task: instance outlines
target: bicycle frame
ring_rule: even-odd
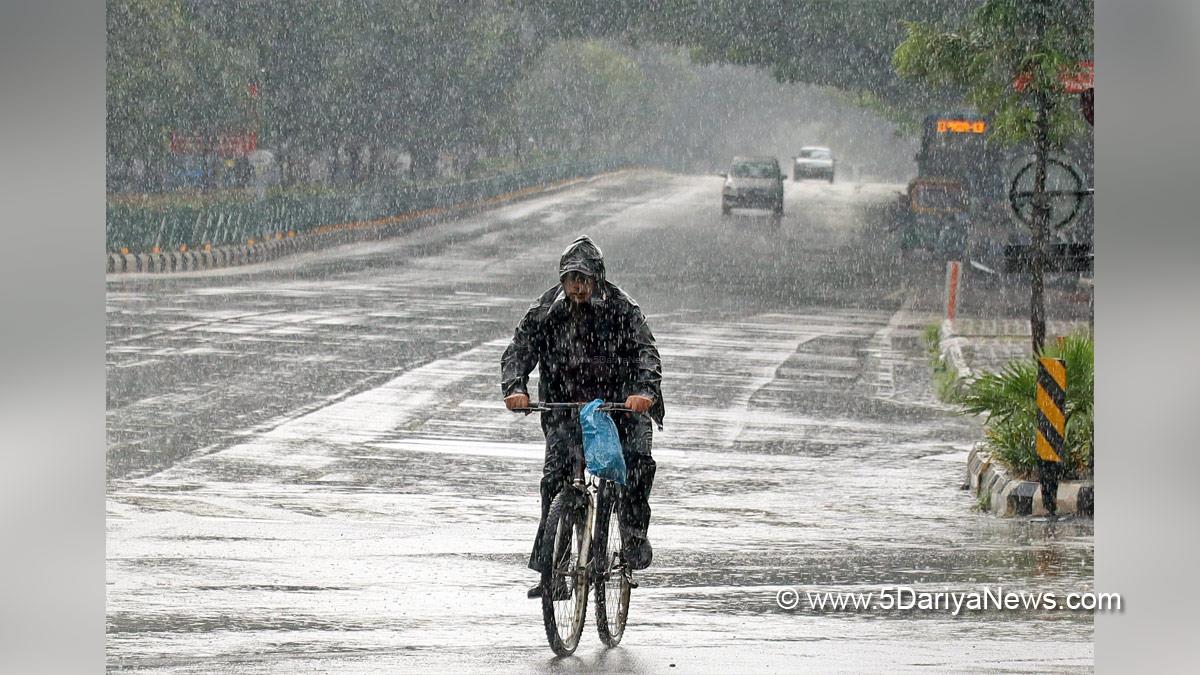
[[[573,654],[580,632],[574,632],[572,638],[563,638],[547,599],[554,590],[547,586],[547,574],[569,578],[576,592],[586,596],[590,588],[596,588],[598,616],[607,616],[607,607],[600,596],[602,584],[619,583],[624,600],[612,609],[619,614],[616,630],[605,620],[604,625],[596,624],[602,640],[611,648],[619,643],[624,629],[629,589],[637,587],[630,570],[620,557],[615,564],[609,564],[615,553],[608,549],[608,542],[596,538],[601,508],[607,514],[610,508],[608,500],[620,500],[619,485],[587,472],[582,441],[572,447],[572,471],[564,479],[555,501],[560,507],[573,510],[582,509],[582,537],[576,558],[570,560],[569,550],[564,550],[565,557],[558,559],[557,544],[551,547],[549,564],[552,572],[543,572],[543,616],[552,649],[561,656]],[[581,409],[586,403],[553,403],[537,402],[527,407],[511,409],[515,412],[531,413]],[[636,413],[632,409],[613,403],[601,403],[600,411]],[[574,631],[581,631],[586,611],[586,598],[581,605],[575,604],[579,625]],[[602,552],[606,560],[597,562]]]
[[[580,443],[575,449],[575,456],[573,457],[572,478],[564,484],[562,493],[566,493],[568,489],[575,493],[577,499],[585,499],[583,503],[587,510],[587,525],[589,533],[593,530],[601,483],[606,480],[586,473],[586,463],[583,453],[583,447]],[[549,412],[563,410],[579,411],[586,403],[533,402],[530,406],[511,409],[515,413],[523,413],[527,415],[537,412]],[[603,412],[623,412],[641,414],[619,403],[604,402],[597,409]],[[589,568],[592,562],[589,551]]]

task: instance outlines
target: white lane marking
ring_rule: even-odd
[[[352,455],[348,459],[381,462],[409,462],[413,453],[444,455],[505,458],[529,461],[542,462],[544,457],[544,442],[506,442],[484,441],[472,438],[444,438],[411,437],[400,440],[391,440],[365,444],[365,448],[382,452]],[[690,466],[712,468],[742,467],[752,465],[758,468],[788,466],[794,461],[790,456],[745,452],[733,454],[723,451],[685,450],[655,447],[654,457],[677,467]],[[495,404],[488,406],[495,411]],[[818,420],[811,420],[815,425]]]
[[[319,471],[349,457],[372,456],[380,460],[396,453],[415,452],[540,459],[542,452],[537,422],[524,422],[480,394],[495,387],[499,359],[508,339],[498,339],[404,373],[379,386],[351,395],[343,392],[244,432],[243,441],[194,460],[271,467],[268,475],[285,469]],[[886,435],[895,423],[878,425],[863,420],[839,420],[789,409],[754,404],[755,397],[769,386],[792,391],[807,385],[805,378],[781,374],[781,367],[807,343],[823,337],[865,339],[882,318],[865,312],[830,316],[763,314],[735,324],[681,323],[664,325],[659,340],[667,374],[668,431],[656,445],[669,453],[728,451],[740,441],[754,443],[794,440],[817,442],[827,446],[858,445]],[[819,349],[798,370],[824,369],[823,362],[833,358],[832,371],[858,370],[842,356],[821,354]],[[187,462],[159,477],[190,475],[195,470]]]
[[[782,427],[815,424],[828,428],[827,421],[805,420],[785,410],[756,411],[751,409],[751,402],[758,393],[779,380],[781,367],[807,343],[826,336],[862,335],[868,316],[822,316],[763,314],[742,322],[715,324],[690,324],[684,329],[662,336],[660,348],[673,373],[668,382],[670,389],[689,391],[694,402],[701,393],[720,405],[706,406],[699,402],[671,408],[670,416],[684,421],[677,426],[691,430],[690,440],[705,448],[711,447],[714,439],[720,439],[720,447],[731,448],[746,435],[748,426],[768,426],[777,431]]]
[[[928,460],[939,461],[951,463],[965,463],[969,455],[968,449],[936,455],[930,455],[922,458]]]
[[[108,365],[114,368],[127,368],[144,366],[162,362],[160,359],[148,359],[125,363],[109,363]]]
[[[486,371],[494,371],[507,340],[495,340],[449,358],[440,359],[405,373],[381,385],[327,405],[315,404],[316,408],[271,424],[273,428],[245,443],[239,444],[220,452],[223,457],[261,457],[263,449],[287,451],[298,446],[322,448],[332,444],[342,446],[366,444],[383,438],[415,418],[428,415],[428,409],[444,404],[449,397],[448,390],[459,386],[466,380]],[[324,452],[324,464],[334,461],[334,456]]]
[[[895,394],[895,365],[902,360],[892,346],[892,335],[898,327],[907,324],[910,310],[914,302],[914,297],[910,295],[900,308],[892,315],[887,324],[872,337],[865,351],[868,358],[868,365],[874,365],[868,369],[868,374],[874,377],[874,385],[877,398],[892,399]]]

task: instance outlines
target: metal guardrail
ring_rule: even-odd
[[[323,226],[375,220],[404,214],[464,205],[527,188],[605,172],[629,165],[629,160],[616,158],[542,166],[484,178],[441,185],[402,186],[391,192],[368,192],[314,196],[274,195],[261,201],[231,202],[200,207],[178,206],[108,205],[106,209],[106,248],[111,253],[125,248],[132,252],[146,252],[154,249],[173,250],[185,245],[193,249],[208,244],[215,246],[268,238],[279,232],[302,233]]]

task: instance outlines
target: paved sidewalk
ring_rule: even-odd
[[[987,319],[961,318],[944,320],[941,327],[940,344],[942,354],[955,368],[960,378],[969,380],[981,371],[997,371],[1010,361],[1032,355],[1030,326],[1028,319]],[[1047,344],[1061,336],[1089,332],[1089,322],[1084,320],[1071,321],[1047,321]]]

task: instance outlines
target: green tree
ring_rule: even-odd
[[[285,184],[292,184],[299,178],[297,169],[303,159],[328,148],[342,138],[344,133],[346,100],[339,97],[332,74],[339,43],[335,38],[337,29],[345,22],[346,3],[311,3],[292,0],[263,3],[232,3],[241,7],[240,13],[227,13],[229,27],[243,35],[256,54],[261,97],[260,120],[264,144],[277,153]]]
[[[469,3],[444,3],[431,0],[391,3],[346,0],[342,4],[331,40],[337,45],[328,77],[335,92],[331,104],[341,122],[339,139],[349,147],[368,146],[376,157],[383,146],[401,144],[413,154],[414,172],[420,177],[431,177],[440,152],[469,146],[496,145],[505,132],[509,93],[540,43],[522,37],[520,14],[504,0],[479,0]]]
[[[184,6],[177,0],[127,0],[108,3],[106,14],[107,53],[106,66],[106,152],[111,169],[136,158],[148,163],[156,174],[167,155],[167,138],[172,131],[205,135],[238,129],[249,114],[245,86],[251,67],[245,55],[212,38],[188,19]]]
[[[532,136],[543,151],[559,156],[591,152],[610,153],[645,145],[657,123],[654,93],[640,66],[633,58],[610,45],[595,41],[564,41],[548,48],[539,62],[518,86],[516,117],[524,131]]]
[[[943,102],[947,92],[935,89],[918,89],[900,79],[892,67],[892,50],[906,37],[902,19],[955,22],[966,18],[983,0],[657,0],[525,0],[521,1],[549,35],[560,38],[613,38],[634,42],[655,42],[688,48],[694,62],[766,67],[778,81],[832,86],[853,93],[866,93],[883,107],[918,111]]]
[[[972,103],[992,120],[993,136],[1003,142],[1032,142],[1036,159],[1032,225],[1032,274],[1030,319],[1033,351],[1040,355],[1045,343],[1045,311],[1043,281],[1050,206],[1045,190],[1047,157],[1067,138],[1084,130],[1072,96],[1065,91],[1062,77],[1072,73],[1080,61],[1093,57],[1093,13],[1091,0],[987,0],[963,27],[949,29],[917,22],[907,23],[908,36],[895,50],[894,63],[899,74],[935,85],[950,84],[965,87]],[[1013,86],[1018,77],[1027,78],[1027,85],[1020,90]]]
[[[249,3],[232,0],[188,0],[189,13],[204,30],[230,45],[253,53],[255,77],[262,93],[261,114],[264,142],[278,152],[286,170],[292,159],[315,153],[333,153],[335,174],[358,182],[361,150],[368,147],[371,156],[378,159],[384,147],[402,145],[414,155],[414,171],[423,178],[432,175],[440,151],[496,142],[497,130],[505,127],[509,91],[542,43],[510,0],[473,0],[469,2],[341,0],[314,3],[291,0]],[[349,155],[348,163],[341,162],[342,149]]]

